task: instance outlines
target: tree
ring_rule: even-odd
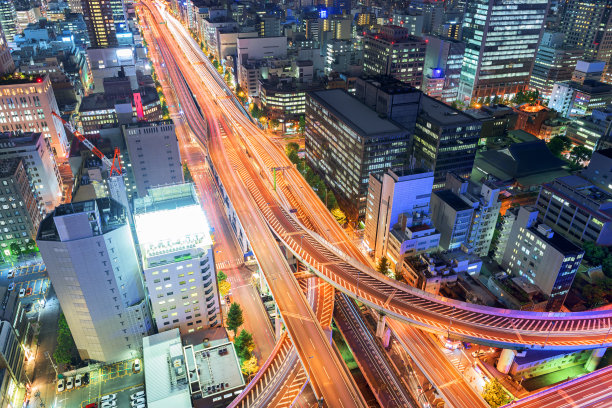
[[[217,281],[219,282],[223,282],[227,280],[227,276],[224,272],[220,270],[217,274]]]
[[[287,144],[285,149],[287,154],[288,154],[293,151],[298,152],[300,148],[300,146],[298,143],[294,142],[291,142]]]
[[[16,242],[14,242],[10,244],[10,251],[12,256],[18,257],[21,253],[21,249],[20,245]]]
[[[271,119],[269,123],[271,127],[275,129],[279,127],[280,123],[278,119],[274,118],[272,119]]]
[[[556,156],[561,156],[565,152],[570,149],[572,144],[570,139],[564,136],[555,136],[551,141],[547,143],[547,146],[551,152]]]
[[[491,97],[489,96],[487,96],[484,101],[484,104],[488,106],[489,105],[491,104]]]
[[[340,208],[336,207],[337,208],[332,209],[331,213],[339,224],[343,226],[346,222],[346,216],[342,210]]]
[[[234,340],[234,344],[236,348],[236,352],[242,362],[251,358],[253,350],[255,346],[253,339],[252,334],[243,329],[240,333]]]
[[[232,303],[229,310],[227,318],[227,328],[234,332],[234,336],[236,336],[238,328],[244,323],[243,311],[238,303]]]
[[[230,282],[226,281],[220,281],[222,282],[218,282],[218,286],[219,292],[222,297],[224,297],[228,294],[231,289],[231,285]]]
[[[497,379],[493,379],[485,384],[483,389],[482,396],[489,405],[493,408],[497,408],[506,404],[510,402],[510,397],[504,389]]]
[[[185,182],[193,182],[193,178],[188,167],[186,162],[182,165],[184,177]]]
[[[254,355],[249,358],[249,359],[244,361],[241,366],[241,370],[243,374],[249,377],[257,372],[259,369],[257,359]]]
[[[378,265],[377,266],[377,271],[382,274],[386,275],[388,272],[390,266],[389,261],[386,257],[383,256],[379,261]]]
[[[305,117],[304,116],[300,116],[298,124],[299,133],[304,134],[306,125]]]
[[[575,164],[582,163],[590,159],[592,152],[591,150],[583,146],[575,146],[572,150],[571,152],[572,160]]]
[[[582,291],[582,294],[589,308],[594,308],[600,306],[606,302],[606,292],[602,286],[596,285],[585,285]]]
[[[53,354],[53,358],[57,364],[66,364],[71,362],[73,354],[73,352],[76,347],[72,336],[65,317],[63,313],[59,317],[58,323],[57,346]]]

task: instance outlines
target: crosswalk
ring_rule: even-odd
[[[444,349],[444,353],[447,357],[447,358],[459,372],[463,372],[466,368],[470,366],[470,362],[468,358],[466,358],[460,350],[454,350]]]
[[[227,268],[235,266],[240,266],[244,264],[244,260],[241,256],[237,258],[229,260],[225,260],[221,262],[219,262],[215,264],[217,271],[223,269],[223,268]]]

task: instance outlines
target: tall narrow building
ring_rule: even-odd
[[[118,46],[114,16],[116,13],[116,2],[111,0],[82,0],[82,8],[83,14],[87,27],[91,48],[109,48]]]
[[[37,236],[37,244],[78,350],[82,359],[109,362],[125,360],[141,353],[142,337],[151,334],[152,325],[148,300],[145,294],[140,268],[125,208],[112,199],[105,198],[62,205],[42,221]]]
[[[13,41],[14,37],[17,33],[17,16],[15,4],[15,0],[0,0],[0,27],[4,33],[5,36],[8,41]]]
[[[584,58],[604,61],[608,61],[612,55],[612,0],[567,0],[564,13],[561,20],[561,29],[565,36],[564,43],[572,48],[579,48],[584,50]]]
[[[459,92],[461,100],[468,102],[475,99],[481,100],[487,97],[511,97],[519,91],[526,89],[543,28],[549,0],[473,0],[466,3],[466,9],[463,26],[463,36],[466,46],[461,75]]]
[[[0,26],[0,75],[3,75],[14,72],[15,68],[15,65],[11,55],[10,49],[8,46],[7,40],[1,25]]]

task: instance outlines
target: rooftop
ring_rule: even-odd
[[[21,161],[21,157],[15,157],[11,158],[0,159],[0,177],[2,178],[9,177],[14,175]]]
[[[383,133],[401,132],[405,132],[405,130],[392,122],[386,119],[381,118],[377,113],[343,90],[337,89],[332,89],[328,90],[316,91],[309,94],[319,102],[363,136],[372,136]]]
[[[423,95],[421,99],[421,103],[419,111],[419,115],[426,117],[429,120],[436,123],[441,126],[467,125],[479,122],[472,117],[442,102],[425,95]]]
[[[38,75],[25,75],[16,73],[14,74],[8,74],[0,77],[0,86],[13,85],[19,84],[40,83],[44,83],[44,78]]]
[[[433,193],[435,195],[439,197],[439,198],[450,206],[456,211],[463,211],[473,209],[456,194],[450,190],[441,190]]]
[[[579,254],[584,252],[580,247],[570,241],[562,235],[558,233],[554,232],[550,237],[542,231],[542,226],[546,229],[551,228],[543,224],[538,224],[537,226],[533,226],[527,229],[542,240],[556,249],[560,252],[565,255]]]
[[[227,341],[226,343],[200,350],[194,351],[196,363],[200,376],[200,385],[204,398],[213,396],[217,394],[227,394],[229,390],[244,386],[244,382],[239,363],[233,344]]]

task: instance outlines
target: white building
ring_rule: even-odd
[[[128,151],[137,191],[140,197],[145,197],[149,188],[163,185],[180,183],[184,181],[178,142],[175,132],[175,126],[171,120],[153,122],[138,122],[122,126],[122,131]]]
[[[148,303],[145,295],[140,268],[125,208],[113,200],[107,198],[67,204],[57,207],[54,212],[42,221],[37,236],[37,244],[78,350],[82,359],[109,362],[125,360],[140,355],[143,337],[150,334],[152,325]]]
[[[187,183],[149,189],[148,196],[134,200],[134,217],[146,283],[156,324],[160,332],[178,327],[183,335],[220,324],[221,320],[219,299],[209,224],[201,207],[193,184]]]
[[[18,135],[14,135],[10,133],[0,133],[0,158],[7,158],[19,157],[23,159],[24,163],[32,189],[34,190],[39,201],[40,206],[44,207],[46,212],[50,212],[62,202],[62,183],[57,164],[51,149],[50,140],[46,138],[40,133],[31,133],[29,132]]]
[[[60,113],[49,77],[45,75],[44,77],[36,76],[12,77],[0,80],[0,131],[5,132],[42,132],[44,137],[49,139],[53,153],[57,157],[55,161],[62,162],[68,153],[68,142],[63,124],[58,118],[52,116],[52,112]]]

